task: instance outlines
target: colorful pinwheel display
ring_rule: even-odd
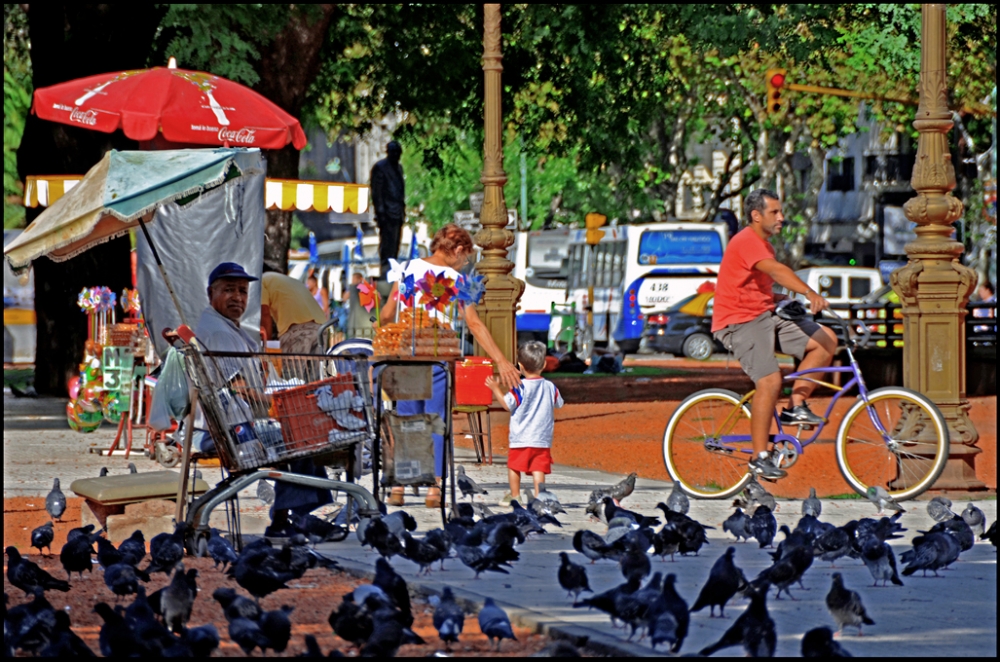
[[[415,284],[421,293],[420,303],[427,311],[436,310],[443,312],[457,292],[454,286],[455,281],[443,274],[436,274],[432,271],[428,271],[422,279]]]
[[[94,313],[106,313],[114,310],[117,300],[117,296],[108,287],[83,288],[78,297],[78,306],[85,312],[89,314]]]
[[[397,283],[397,288],[396,299],[407,307],[412,307],[413,303],[413,297],[415,290],[415,283],[413,273],[401,278]]]
[[[358,285],[359,295],[359,299],[362,306],[369,312],[377,306],[378,296],[375,286],[367,281],[363,281]]]
[[[123,311],[127,314],[132,312],[134,317],[139,317],[141,314],[141,309],[138,289],[133,289],[125,288],[122,293],[121,300],[121,304]]]

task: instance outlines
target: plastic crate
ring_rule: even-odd
[[[466,405],[489,406],[493,401],[493,393],[485,384],[486,378],[493,375],[493,365],[490,359],[481,357],[467,357],[461,362],[456,364],[455,395],[455,405]]]
[[[338,426],[333,417],[318,407],[315,392],[323,386],[329,385],[334,396],[346,391],[355,392],[353,377],[349,375],[339,375],[333,377],[280,391],[273,395],[273,404],[276,417],[280,422],[284,444],[287,452],[300,451],[329,444],[329,431],[342,428]]]

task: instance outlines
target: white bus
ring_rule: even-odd
[[[665,309],[677,301],[696,292],[707,281],[714,282],[729,237],[725,223],[667,222],[642,225],[626,225],[606,228],[602,242],[592,249],[584,240],[584,231],[579,231],[569,246],[568,264],[567,302],[575,302],[580,328],[586,327],[586,310],[590,272],[594,274],[594,341],[599,344],[613,341],[626,355],[638,351],[646,315]]]
[[[559,329],[551,324],[553,304],[560,305],[566,303],[567,281],[567,263],[570,244],[578,238],[580,230],[566,228],[515,233],[515,243],[509,248],[508,257],[515,265],[512,275],[525,282],[525,289],[521,297],[516,317],[518,334],[523,337],[528,336],[552,340]]]

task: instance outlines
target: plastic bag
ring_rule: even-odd
[[[148,417],[147,424],[155,430],[162,431],[170,429],[174,420],[181,421],[188,412],[190,407],[189,391],[183,356],[180,352],[172,348],[168,352],[164,365],[155,387]]]

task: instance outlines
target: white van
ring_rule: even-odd
[[[798,277],[832,304],[840,304],[861,303],[863,298],[883,286],[882,278],[879,270],[874,268],[842,266],[825,266],[802,269],[795,272]],[[847,316],[847,311],[837,311],[843,316]]]

